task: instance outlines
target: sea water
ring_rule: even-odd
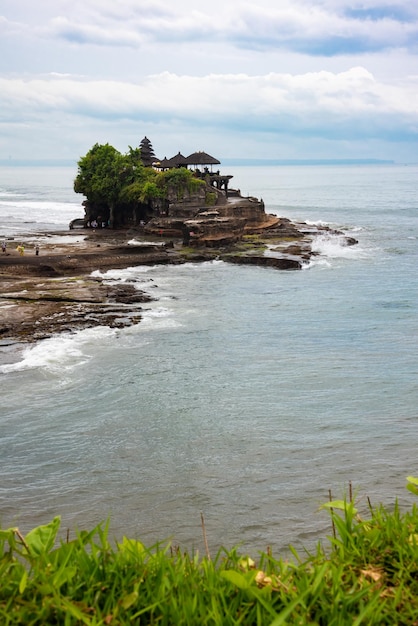
[[[330,497],[341,498],[351,482],[361,505],[367,510],[367,502],[409,506],[415,498],[405,490],[406,475],[418,475],[418,362],[417,269],[418,229],[417,166],[375,166],[325,166],[229,167],[234,186],[249,195],[263,198],[267,212],[309,222],[328,224],[359,240],[357,246],[346,246],[339,235],[323,235],[314,244],[317,255],[302,271],[286,271],[213,262],[175,266],[135,267],[95,274],[107,281],[126,281],[154,296],[154,301],[145,305],[141,324],[122,330],[100,327],[59,335],[25,347],[17,345],[2,346],[0,440],[0,514],[2,526],[17,525],[25,531],[60,514],[64,528],[88,528],[110,517],[111,537],[126,535],[151,543],[170,539],[185,548],[203,549],[201,517],[203,513],[210,548],[239,545],[251,554],[270,545],[277,555],[289,544],[309,548],[331,531],[328,517],[317,509]],[[72,192],[72,168],[4,168],[0,170],[0,234],[21,237],[67,228],[69,219],[81,216],[81,198]]]

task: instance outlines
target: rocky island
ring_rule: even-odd
[[[157,160],[148,139],[144,138],[134,160],[140,158],[132,167],[136,177],[139,168],[142,178],[146,170],[153,178],[141,186],[132,176],[128,184],[117,189],[118,202],[111,198],[108,185],[106,195],[100,196],[97,189],[87,188],[86,163],[81,159],[74,189],[86,195],[84,220],[76,220],[65,233],[54,233],[49,244],[47,235],[38,255],[34,248],[27,248],[23,255],[10,241],[0,258],[0,340],[4,346],[7,342],[40,340],[56,333],[100,325],[119,327],[138,323],[141,318],[141,305],[150,301],[150,296],[128,284],[109,284],[91,275],[94,270],[107,270],[147,264],[176,264],[220,259],[229,263],[251,264],[283,270],[298,270],[308,263],[313,254],[312,243],[316,236],[334,233],[344,237],[348,246],[357,241],[325,226],[312,226],[266,213],[263,201],[252,197],[242,197],[241,192],[229,188],[231,176],[211,172],[208,167],[220,162],[205,153],[195,153],[186,159],[180,153],[171,159]],[[112,147],[94,146],[87,157],[96,156]],[[119,178],[128,177],[125,163]],[[191,172],[188,168],[192,161],[195,167]],[[107,176],[102,172],[100,181]]]

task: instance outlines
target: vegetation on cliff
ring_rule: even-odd
[[[74,192],[83,194],[86,199],[86,221],[96,220],[114,227],[122,225],[136,224],[160,212],[164,213],[167,209],[170,195],[175,195],[179,201],[186,192],[191,193],[205,186],[205,182],[196,178],[193,172],[185,168],[181,168],[158,172],[150,166],[144,165],[140,148],[129,147],[128,153],[123,154],[108,144],[101,145],[96,143],[78,162],[78,169],[74,184]]]
[[[50,524],[36,528],[24,536],[16,527],[0,531],[0,616],[2,624],[32,624],[99,625],[110,624],[223,625],[248,624],[277,626],[285,624],[336,625],[413,625],[418,623],[418,509],[414,504],[411,510],[402,513],[397,505],[390,512],[382,506],[374,508],[369,504],[368,520],[360,519],[353,499],[324,504],[331,514],[332,531],[326,551],[319,543],[315,553],[301,556],[293,549],[293,562],[274,558],[270,550],[259,555],[258,563],[234,550],[221,549],[212,560],[208,548],[206,556],[184,553],[169,545],[157,545],[147,549],[140,541],[125,538],[113,548],[109,542],[106,524],[78,533],[77,538],[55,545],[61,521],[57,517]],[[418,495],[418,479],[409,477],[408,489]]]

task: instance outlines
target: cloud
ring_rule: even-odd
[[[136,121],[151,120],[155,123],[172,122],[199,126],[241,130],[248,133],[256,130],[275,133],[291,132],[301,134],[352,138],[356,136],[400,136],[404,140],[417,139],[418,117],[418,98],[417,81],[395,86],[377,81],[372,74],[362,67],[355,67],[347,71],[338,73],[322,71],[296,75],[277,73],[255,76],[243,74],[229,75],[215,74],[199,77],[166,72],[149,77],[139,84],[125,82],[89,80],[55,76],[25,81],[21,79],[0,79],[0,101],[1,119],[28,122],[54,114],[66,116],[106,120],[110,124],[125,120]]]
[[[402,23],[407,23],[416,17],[416,13],[411,6],[409,7],[396,6],[392,5],[384,6],[364,6],[364,5],[357,7],[350,5],[344,9],[344,14],[350,18],[361,20],[366,20],[369,22],[377,22],[383,20],[390,20]]]
[[[417,80],[418,4],[407,0],[217,0],[202,5],[190,0],[146,0],[44,0],[38,4],[24,0],[3,0],[0,19],[0,148],[14,153],[12,128],[21,152],[36,153],[41,146],[57,153],[86,150],[95,142],[116,142],[119,149],[136,143],[137,133],[157,136],[165,142],[173,137],[173,152],[183,145],[179,138],[191,137],[190,151],[200,148],[195,143],[198,136],[200,147],[209,151],[213,141],[229,152],[256,145],[263,155],[265,145],[276,151],[277,144],[314,153],[314,144],[338,153],[341,148],[372,141],[374,146],[386,144],[386,157],[390,158],[396,141],[412,154],[416,148],[418,123]]]
[[[392,48],[416,46],[418,31],[418,20],[408,22],[386,14],[381,18],[372,19],[369,14],[357,16],[344,10],[337,10],[311,3],[304,7],[295,3],[291,7],[281,8],[270,8],[244,5],[240,14],[240,27],[232,36],[234,41],[243,46],[259,48],[279,48],[317,55],[330,56],[348,53],[357,54],[367,51],[374,51]]]
[[[100,25],[71,22],[67,17],[58,17],[51,20],[48,28],[45,32],[47,35],[68,41],[66,42],[84,45],[84,44],[104,46],[139,47],[143,41],[143,37],[138,33],[132,30],[115,28],[105,28]]]
[[[92,23],[78,18],[72,19],[60,16],[53,18],[46,28],[42,28],[40,32],[43,36],[63,39],[68,42],[89,45],[127,47],[139,47],[147,42],[162,44],[178,41],[182,42],[209,41],[219,38],[219,33],[210,16],[194,11],[186,15],[177,15],[169,11],[148,11],[122,20],[119,18],[110,20],[108,15],[99,14]]]
[[[328,56],[400,48],[416,49],[418,37],[418,10],[405,0],[396,3],[331,1],[317,2],[301,0],[273,2],[269,0],[241,3],[234,0],[228,3],[213,2],[199,5],[182,0],[174,4],[163,2],[150,4],[140,1],[102,2],[90,1],[66,6],[66,15],[59,13],[61,3],[57,3],[56,12],[44,23],[36,24],[33,33],[41,38],[51,38],[82,46],[106,46],[139,48],[147,42],[163,46],[175,42],[183,46],[188,43],[212,46],[219,42],[238,48],[264,50],[288,50],[306,54]],[[7,21],[2,27],[15,31],[19,24]],[[28,26],[22,23],[20,29]]]

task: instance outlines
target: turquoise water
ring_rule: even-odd
[[[119,537],[124,533],[148,542],[170,538],[182,546],[202,548],[200,513],[204,513],[209,544],[213,547],[241,543],[252,552],[270,545],[280,551],[289,543],[308,546],[331,531],[326,515],[316,511],[331,490],[339,498],[351,480],[364,505],[367,494],[373,503],[413,502],[413,496],[404,489],[406,475],[418,475],[417,448],[418,351],[417,281],[418,204],[416,191],[417,167],[392,166],[340,167],[229,167],[241,192],[263,197],[268,212],[312,222],[321,221],[343,229],[360,241],[356,247],[345,247],[339,237],[324,237],[317,242],[318,255],[309,267],[297,273],[213,263],[108,271],[106,280],[130,280],[157,299],[146,308],[141,325],[121,331],[101,327],[44,341],[14,356],[15,362],[1,366],[0,457],[1,461],[0,508],[3,524],[19,524],[23,530],[61,513],[64,527],[89,527],[110,515],[112,535]],[[36,189],[20,202],[40,203],[31,215],[34,228],[41,230],[46,220],[41,202],[66,203],[64,225],[77,200],[65,184],[71,173],[61,174],[55,195],[52,169],[36,179],[44,194],[42,200]],[[0,174],[0,191],[14,194],[14,180],[5,183]],[[2,349],[9,358],[11,347]]]

